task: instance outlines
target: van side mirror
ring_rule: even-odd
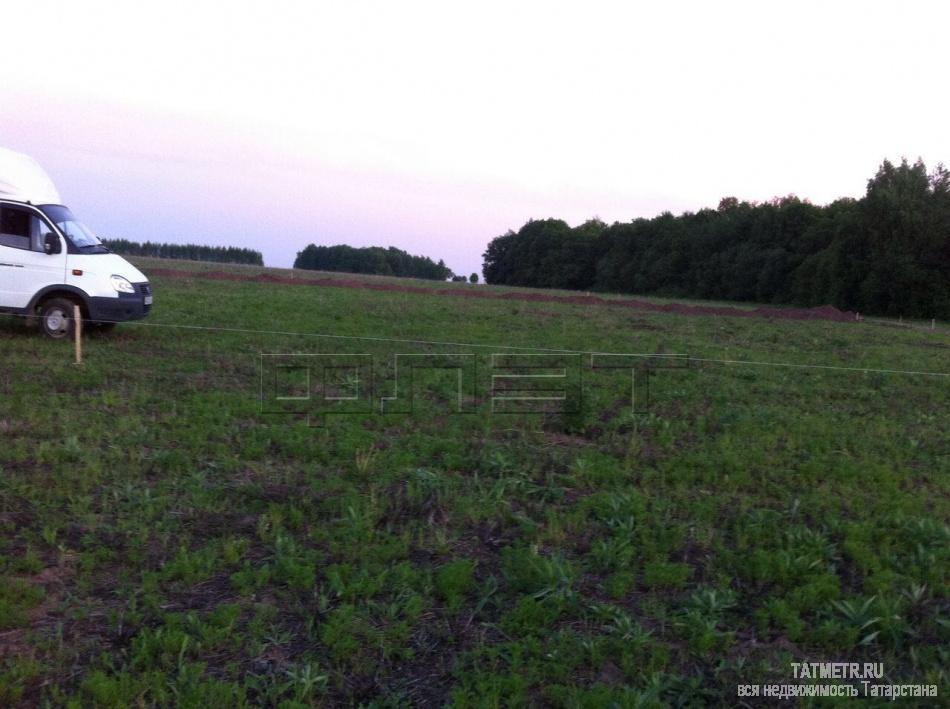
[[[59,237],[53,233],[47,233],[44,240],[44,250],[47,255],[57,254],[61,252],[61,243]]]

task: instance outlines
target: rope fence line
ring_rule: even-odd
[[[666,358],[713,364],[841,371],[883,374],[896,374],[942,378],[950,378],[950,372],[845,366],[807,363],[772,362],[768,361],[695,357],[686,354],[610,352],[526,346],[428,340],[405,338],[391,338],[374,336],[300,332],[243,328],[129,321],[121,325],[128,326],[244,334],[296,337],[309,337],[325,339],[359,341],[379,343],[421,345],[445,347],[473,348],[576,355],[638,357],[656,359]],[[14,313],[16,317],[35,318],[34,315]]]
[[[730,365],[735,364],[757,366],[768,366],[786,368],[816,369],[844,371],[852,371],[868,373],[917,375],[937,377],[950,378],[950,373],[919,370],[910,370],[858,367],[848,367],[837,365],[808,364],[743,360],[712,359],[693,357],[689,356],[689,361],[715,363]]]

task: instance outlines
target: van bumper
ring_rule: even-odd
[[[89,297],[86,302],[90,320],[98,322],[121,322],[141,319],[147,316],[151,309],[152,290],[148,283],[133,284],[137,292],[130,294],[122,293],[115,297]]]

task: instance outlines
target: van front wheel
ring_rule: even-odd
[[[44,334],[53,339],[62,339],[71,337],[74,331],[74,303],[61,297],[48,300],[40,307],[40,316],[41,326]]]

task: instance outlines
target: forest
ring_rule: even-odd
[[[263,265],[263,258],[260,252],[244,248],[187,244],[174,244],[147,242],[143,243],[135,242],[124,239],[102,239],[103,244],[111,250],[119,254],[131,256],[142,256],[169,259],[178,259],[213,262]]]
[[[950,318],[950,173],[941,164],[929,173],[921,159],[912,164],[905,160],[898,165],[884,160],[860,199],[844,198],[822,207],[791,195],[756,204],[731,197],[722,199],[716,209],[708,208],[675,216],[671,213],[608,225],[595,218],[573,228],[560,219],[529,220],[523,227],[491,240],[484,254],[483,274],[487,283],[521,286],[811,306],[825,304],[869,314],[940,319]]]
[[[437,263],[425,256],[415,256],[395,247],[353,247],[345,245],[321,246],[310,244],[302,251],[298,253],[293,268],[327,271],[338,271],[354,273],[407,277],[444,281],[454,274],[441,260]]]

